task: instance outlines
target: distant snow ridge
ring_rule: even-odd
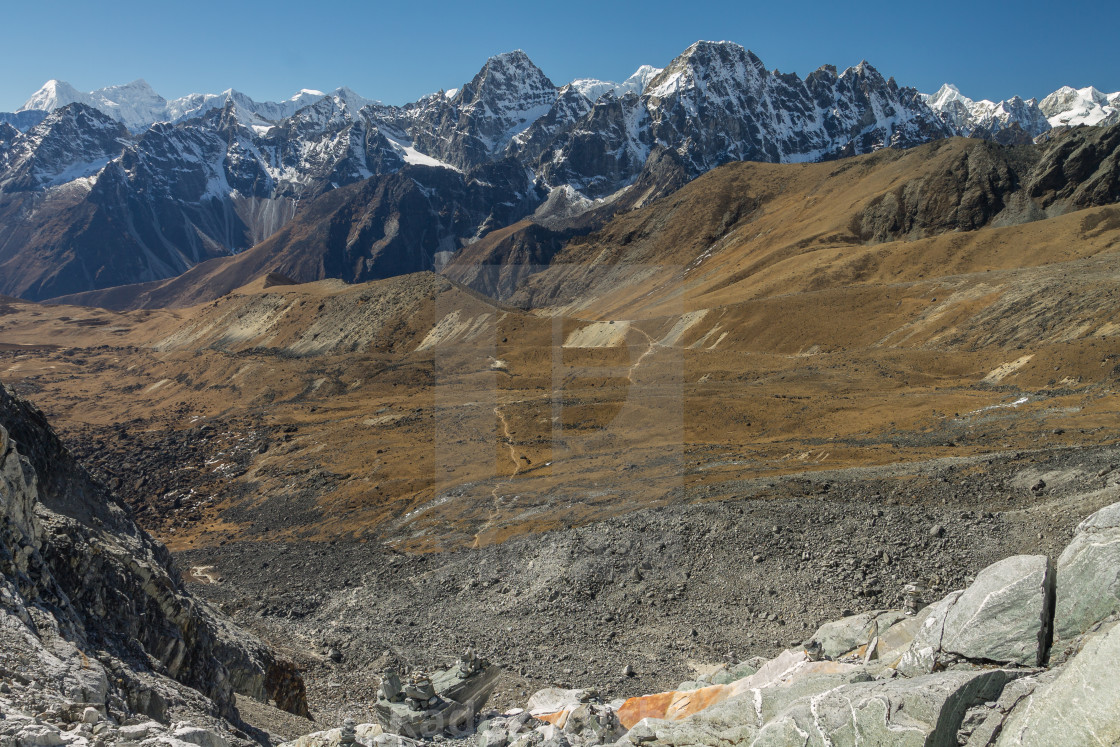
[[[1034,138],[1052,127],[1035,99],[1024,100],[1017,96],[997,103],[987,100],[975,101],[963,95],[956,86],[946,83],[934,95],[922,94],[922,99],[949,124],[958,135],[985,137],[999,139],[998,134],[1004,131],[1017,130],[1023,134],[1023,139]]]
[[[1106,94],[1091,86],[1079,90],[1067,86],[1059,89],[1042,100],[1039,107],[1053,127],[1064,126],[1089,125],[1104,126],[1120,122],[1120,92]]]
[[[615,97],[620,97],[630,93],[641,95],[644,91],[647,84],[662,71],[662,69],[647,65],[641,65],[637,71],[624,81],[620,83],[595,79],[579,79],[572,81],[569,85],[590,101],[594,102],[607,93],[612,93]]]
[[[922,99],[950,125],[958,134],[1010,141],[1011,138],[1000,133],[1016,129],[1033,138],[1055,127],[1084,125],[1104,126],[1120,122],[1120,92],[1107,94],[1093,87],[1078,89],[1066,86],[1047,96],[1040,103],[1034,99],[1024,100],[1017,96],[997,103],[986,100],[975,101],[963,95],[956,86],[946,83],[934,94],[922,94]]]
[[[292,116],[301,109],[329,96],[339,97],[354,111],[375,102],[360,96],[348,88],[340,88],[330,94],[310,89],[303,89],[284,102],[259,102],[231,88],[218,94],[192,94],[168,101],[158,94],[142,79],[123,85],[111,86],[87,93],[79,91],[66,82],[51,79],[26,101],[18,112],[53,111],[73,103],[80,103],[94,108],[124,124],[131,131],[138,134],[157,122],[178,122],[201,116],[210,110],[221,109],[232,101],[241,122],[247,126],[266,129],[274,123]]]

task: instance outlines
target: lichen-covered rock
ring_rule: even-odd
[[[875,610],[843,618],[839,620],[826,623],[820,627],[812,637],[812,641],[820,645],[822,655],[831,658],[838,657],[865,646],[896,623],[906,618],[906,613],[897,610],[889,611]]]
[[[733,682],[755,674],[758,670],[762,662],[748,661],[726,667],[712,674],[711,684],[721,685],[722,684],[729,684]]]
[[[989,670],[980,672],[951,671],[908,679],[900,678],[844,685],[798,701],[766,723],[751,744],[755,747],[777,747],[791,744],[831,746],[870,744],[901,746],[955,745],[957,729],[971,705],[996,698],[1006,683],[1018,675],[1006,670]],[[792,735],[799,735],[794,741],[789,740]]]
[[[957,743],[973,747],[989,747],[994,744],[1001,731],[1009,713],[1022,702],[1033,694],[1035,690],[1053,681],[1060,672],[1052,670],[1023,676],[1007,684],[997,699],[976,704],[968,710],[957,734]]]
[[[1088,631],[1096,624],[1120,612],[1120,503],[1115,503],[1091,515],[1078,526],[1074,537],[1057,561],[1057,582],[1054,627],[1054,640],[1069,640]]]
[[[1017,704],[1004,724],[995,743],[999,747],[1071,745],[1111,745],[1120,743],[1120,625],[1113,625],[1088,637],[1081,651],[1064,666],[1053,681],[1039,687]]]
[[[961,660],[1037,666],[1043,663],[1048,655],[1054,579],[1049,559],[1044,556],[1014,556],[995,563],[981,571],[972,585],[966,590],[952,593],[932,607],[928,616],[899,665],[899,670],[911,675],[935,670],[939,666]]]
[[[651,744],[683,747],[687,745],[707,745],[714,747],[730,744],[750,744],[760,734],[763,727],[795,702],[807,701],[822,694],[855,682],[868,679],[867,674],[853,670],[837,674],[807,674],[783,683],[774,682],[760,687],[752,688],[735,697],[709,707],[681,720],[669,721],[654,719],[644,720],[634,727],[636,731],[643,723],[652,734]],[[637,738],[627,735],[628,741],[635,742]]]

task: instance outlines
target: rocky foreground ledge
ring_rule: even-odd
[[[288,711],[307,715],[301,675],[263,644],[187,591],[165,548],[137,527],[126,507],[93,481],[61,445],[40,411],[0,387],[0,747],[99,747],[110,744],[159,744],[213,747],[268,741],[240,720],[236,696],[272,702]]]
[[[590,747],[594,745],[704,747],[812,745],[1037,745],[1046,747],[1120,744],[1120,503],[1116,502],[1084,520],[1056,562],[1045,556],[1014,556],[983,569],[967,589],[955,591],[920,610],[870,611],[825,624],[805,644],[768,660],[755,659],[718,672],[702,681],[681,683],[678,690],[605,703],[593,691],[550,689],[535,693],[521,710],[482,713],[471,734],[456,735],[463,743],[489,747]],[[328,747],[351,744],[397,746],[423,743],[385,732],[378,724],[365,724],[306,735],[286,747]]]

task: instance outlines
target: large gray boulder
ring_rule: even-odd
[[[1120,502],[1102,509],[1084,520],[1077,528],[1074,538],[1058,559],[1054,633],[1055,640],[1069,640],[1088,631],[1097,623],[1120,612]]]
[[[1098,633],[1088,636],[1082,650],[1062,668],[1055,680],[1040,687],[1017,704],[998,735],[997,747],[1028,746],[1051,747],[1055,745],[1120,745],[1120,625],[1112,625]]]
[[[934,606],[899,665],[900,670],[910,675],[932,671],[939,666],[962,660],[1038,666],[1045,662],[1049,652],[1051,611],[1053,603],[1054,577],[1049,559],[1045,556],[1012,556],[985,568],[970,587],[962,592],[953,592]]]
[[[816,697],[802,699],[768,722],[750,744],[754,747],[776,747],[794,744],[839,747],[846,745],[910,745],[926,747],[957,745],[957,732],[968,709],[976,704],[995,699],[1007,683],[1019,675],[1015,672],[997,669],[982,671],[951,671],[909,679],[899,678],[852,684],[827,691]]]

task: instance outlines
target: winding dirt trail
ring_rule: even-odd
[[[502,439],[508,448],[510,459],[514,466],[513,472],[496,482],[491,492],[493,504],[486,522],[475,533],[472,546],[476,548],[480,546],[480,537],[493,523],[495,518],[501,513],[501,497],[498,492],[503,486],[508,485],[517,477],[521,470],[521,465],[518,453],[514,445],[509,423],[503,411],[504,405],[498,405],[493,408],[494,413],[500,421],[502,429]],[[509,404],[517,404],[525,400],[520,400]]]
[[[509,458],[513,465],[513,471],[495,482],[490,495],[493,502],[489,517],[474,535],[473,546],[479,548],[481,535],[492,525],[496,517],[500,515],[502,498],[498,493],[502,488],[512,483],[521,472],[520,456],[514,444],[512,430],[503,408],[527,401],[519,400],[514,402],[496,405],[493,410],[501,425],[501,438],[509,452]],[[641,366],[645,359],[661,346],[659,342],[655,340],[646,332],[636,327],[630,327],[645,337],[648,344],[646,349],[629,368],[626,377],[630,384],[634,384],[635,371]]]
[[[660,347],[660,343],[654,340],[649,334],[637,327],[631,326],[632,329],[645,337],[648,343],[648,347],[629,368],[627,375],[627,379],[632,385],[634,382],[634,373],[644,360],[648,356],[653,353],[656,348]]]
[[[514,465],[514,471],[505,482],[513,479],[520,471],[520,464],[517,452],[512,440],[512,435],[510,431],[509,424],[502,410],[502,405],[498,405],[493,408],[494,412],[500,420],[503,433],[502,437],[510,453],[510,458]],[[504,483],[500,482],[499,486]],[[496,485],[495,491],[498,489]]]

